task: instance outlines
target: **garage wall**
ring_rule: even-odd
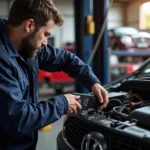
[[[130,3],[126,5],[125,11],[126,15],[125,16],[125,21],[126,19],[125,25],[135,27],[138,29],[139,27],[139,16],[140,10],[139,12],[140,9],[139,8],[140,4],[138,0],[131,2]]]
[[[5,17],[6,18],[8,13],[8,9],[7,6],[8,8],[6,1],[0,1],[0,17]]]
[[[144,2],[149,2],[149,0],[135,0],[125,5],[125,21],[126,19],[125,25],[135,27],[138,29],[139,29],[140,14],[140,8],[141,4],[146,3]]]
[[[115,3],[117,4],[113,4],[112,8],[111,8],[109,13],[108,16],[108,29],[111,29],[119,26],[123,26],[124,22],[124,17],[123,19],[124,13],[124,11],[123,4],[119,3]]]
[[[56,0],[54,1],[56,5],[59,10],[64,16],[64,22],[63,26],[54,28],[54,30],[52,34],[52,35],[55,39],[55,46],[58,47],[66,43],[66,42],[70,42],[73,43],[75,38],[74,35],[75,37],[74,28],[75,28],[74,25],[74,15],[73,4],[73,0]]]

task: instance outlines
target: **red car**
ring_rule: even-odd
[[[57,72],[51,73],[41,70],[39,70],[38,81],[39,79],[39,84],[42,84],[43,82],[47,83],[49,87],[53,87],[55,88],[57,93],[63,92],[62,91],[63,87],[67,85],[71,84],[75,81],[65,73],[63,72]]]
[[[62,72],[54,72],[52,73],[41,70],[39,70],[38,78],[39,84],[40,86],[42,83],[46,83],[49,87],[54,87],[56,91],[56,93],[61,93],[64,87],[64,86],[73,84],[74,83],[74,79],[68,76],[66,73]],[[73,51],[74,47],[69,45],[70,46],[65,46],[64,49],[71,51]]]
[[[132,27],[120,27],[110,30],[109,31],[109,47],[113,50],[122,50],[135,49],[139,50],[138,49],[142,50],[140,49],[150,49],[150,33],[146,32],[141,32],[136,29]]]

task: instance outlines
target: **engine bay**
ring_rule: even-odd
[[[148,59],[137,71],[133,73],[125,76],[104,86],[104,87],[108,92],[109,102],[106,108],[102,110],[97,109],[100,104],[96,103],[96,99],[91,93],[87,94],[81,94],[81,98],[79,101],[83,109],[77,114],[71,114],[67,116],[63,126],[62,134],[57,137],[61,137],[66,145],[72,150],[93,150],[91,149],[100,150],[149,150],[150,144],[150,97],[150,64]]]
[[[124,80],[121,84],[119,83],[109,87],[107,90],[109,91],[109,103],[107,107],[103,110],[99,110],[94,108],[84,109],[78,114],[69,115],[67,119],[64,124],[63,136],[75,149],[80,150],[86,150],[86,144],[83,139],[89,136],[94,137],[94,140],[97,139],[96,141],[100,143],[99,145],[105,150],[133,150],[137,149],[144,150],[148,150],[150,145],[149,140],[150,142],[150,129],[149,131],[150,125],[150,100],[149,96],[150,86],[150,81],[134,79],[131,79],[126,81]],[[82,97],[85,98],[87,104],[87,97]],[[72,137],[72,133],[75,138],[71,139]],[[93,145],[88,146],[92,149]],[[141,83],[140,85],[137,83]],[[83,105],[84,104],[82,100]]]
[[[126,120],[132,121],[132,120],[136,121],[139,126],[141,126],[149,128],[150,126],[150,122],[148,118],[150,117],[150,80],[149,80],[146,78],[130,78],[132,79],[125,80],[120,83],[119,84],[114,86],[110,86],[108,89],[109,93],[109,102],[108,107],[103,112],[110,113],[110,117],[120,121],[128,121]],[[118,94],[120,94],[120,97],[118,97]]]
[[[97,110],[95,106],[96,104],[98,107],[98,103],[94,102],[96,101],[93,95],[91,96],[87,94],[81,94],[82,98],[80,101],[84,109],[80,112],[81,116],[92,118],[95,118],[95,116],[100,116],[103,118],[102,116],[107,116],[107,118],[116,119],[114,120],[125,122],[125,121],[136,122],[137,125],[148,128],[150,127],[150,120],[149,122],[150,114],[150,81],[146,78],[135,78],[131,78],[123,81],[108,87],[107,89],[108,93],[109,102],[107,107],[103,110]],[[88,109],[89,106],[91,106],[95,109],[90,108]]]

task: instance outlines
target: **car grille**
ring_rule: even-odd
[[[149,38],[134,38],[133,41],[137,43],[145,42],[149,42],[150,40]]]
[[[114,150],[149,150],[149,146],[143,144],[139,141],[135,140],[131,138],[119,136],[117,136],[113,134],[112,136],[111,134],[111,149]]]
[[[130,138],[126,136],[119,135],[113,132],[111,132],[105,129],[101,129],[99,125],[99,127],[93,127],[93,123],[92,125],[87,122],[84,121],[80,119],[75,117],[72,117],[68,119],[65,124],[65,136],[67,140],[76,150],[80,150],[81,146],[81,143],[84,136],[89,133],[94,131],[99,132],[101,132],[104,136],[107,141],[107,145],[110,147],[107,149],[112,150],[149,150],[149,145],[146,145],[140,141],[136,140],[132,138]]]
[[[95,129],[82,121],[78,120],[80,119],[75,118],[74,118],[69,119],[65,124],[65,135],[67,140],[74,148],[79,149],[80,149],[82,140],[83,137],[90,132],[94,131]]]

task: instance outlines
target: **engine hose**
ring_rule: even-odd
[[[114,113],[124,119],[127,119],[128,117],[128,115],[123,113],[119,112],[119,109],[124,108],[122,107],[126,108],[126,106],[118,106],[113,108],[113,113]]]

